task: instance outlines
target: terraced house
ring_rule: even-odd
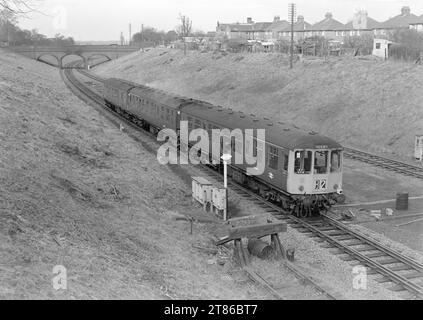
[[[389,32],[400,29],[413,29],[419,31],[423,31],[423,15],[419,16],[412,14],[408,6],[401,7],[401,14],[389,19],[384,22],[379,22],[368,16],[367,12],[362,10],[354,14],[353,19],[345,24],[335,19],[330,12],[326,13],[324,19],[314,24],[307,23],[303,16],[299,15],[294,25],[294,38],[296,41],[315,36],[319,36],[324,37],[330,40],[342,41],[346,36],[359,36],[367,34],[372,34],[375,36],[380,36],[387,35]],[[267,41],[288,40],[291,36],[291,26],[288,21],[282,20],[277,15],[272,22],[263,22],[255,23],[252,18],[247,18],[247,23],[217,24],[217,37],[229,39],[237,39]]]

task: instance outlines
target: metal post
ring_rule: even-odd
[[[144,28],[143,27],[143,23],[141,26],[141,48],[142,52],[144,52],[143,43],[144,39],[143,41],[143,32]]]
[[[224,221],[228,221],[228,183],[227,170],[228,162],[231,161],[232,157],[230,154],[225,154],[220,158],[223,160],[224,164],[224,186],[226,194],[226,209],[224,212]]]
[[[291,35],[290,54],[290,67],[291,69],[293,68],[293,64],[294,46],[294,25],[296,13],[296,6],[294,3],[290,3],[289,6],[289,18],[291,25]]]

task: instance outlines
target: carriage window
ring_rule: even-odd
[[[257,140],[255,139],[253,139],[253,157],[257,157],[258,151],[258,147]]]
[[[193,118],[189,117],[187,118],[189,131],[193,130],[192,129],[192,119]]]
[[[201,121],[197,119],[195,121],[194,128],[197,129],[201,129]]]
[[[294,166],[295,173],[300,174],[307,174],[311,173],[312,156],[312,152],[310,151],[296,151],[295,154],[295,168]]]
[[[279,157],[278,153],[278,149],[275,147],[269,147],[269,167],[275,170],[279,169],[278,168]]]
[[[284,155],[284,171],[288,171],[289,157],[288,155]]]
[[[328,156],[329,152],[327,151],[316,151],[315,154],[315,158],[314,173],[317,174],[326,174],[328,170],[327,165],[328,167]]]
[[[340,172],[341,168],[341,150],[331,151],[331,172]]]

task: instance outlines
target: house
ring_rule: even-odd
[[[271,41],[275,41],[279,39],[279,32],[285,30],[286,27],[290,26],[289,22],[285,20],[280,20],[280,16],[275,16],[273,22],[267,29],[265,34],[266,40]]]
[[[219,38],[234,39],[257,40],[266,40],[266,34],[268,29],[272,24],[272,22],[254,22],[251,17],[248,17],[246,23],[242,23],[222,24],[218,23],[216,31],[216,37]]]
[[[423,31],[423,16],[422,14],[419,18],[414,21],[410,23],[410,29],[415,30],[420,32]]]
[[[345,25],[346,31],[346,36],[360,36],[365,34],[369,34],[369,35],[373,34],[373,30],[379,27],[381,23],[368,16],[368,12],[364,10],[360,10],[354,14],[353,20],[349,22]]]
[[[267,30],[272,24],[272,22],[257,22],[259,23],[254,23],[253,28],[253,35],[252,40],[266,40],[266,34]]]
[[[253,20],[249,16],[246,23],[239,23],[225,24],[217,23],[216,34],[216,38],[237,39],[246,39],[244,40],[252,39],[254,34],[254,30],[253,28],[254,24]]]
[[[389,48],[392,44],[393,42],[390,41],[385,39],[374,39],[373,55],[382,58],[387,59],[389,56]]]
[[[327,12],[325,16],[325,19],[311,26],[311,36],[319,36],[324,37],[330,40],[341,40],[345,37],[347,33],[347,29],[345,25],[338,21],[334,19],[332,13]]]
[[[308,23],[305,21],[303,16],[299,15],[296,22],[294,24],[294,41],[303,40],[306,38],[312,36],[312,25]],[[279,31],[279,37],[280,39],[284,39],[286,40],[291,38],[291,34],[292,30],[291,25],[289,22],[288,25],[283,28],[283,29]]]
[[[416,23],[418,28],[418,25],[421,21],[421,17],[418,16],[411,13],[410,7],[406,6],[401,8],[401,14],[394,17],[382,23],[374,29],[374,36],[383,35],[387,35],[389,32],[400,29],[408,29]]]

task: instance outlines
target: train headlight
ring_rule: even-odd
[[[337,184],[334,185],[334,190],[336,190],[336,193],[340,195],[344,194],[343,193],[343,191],[341,187]]]
[[[304,186],[300,186],[299,189],[300,192],[303,192],[304,190]]]

